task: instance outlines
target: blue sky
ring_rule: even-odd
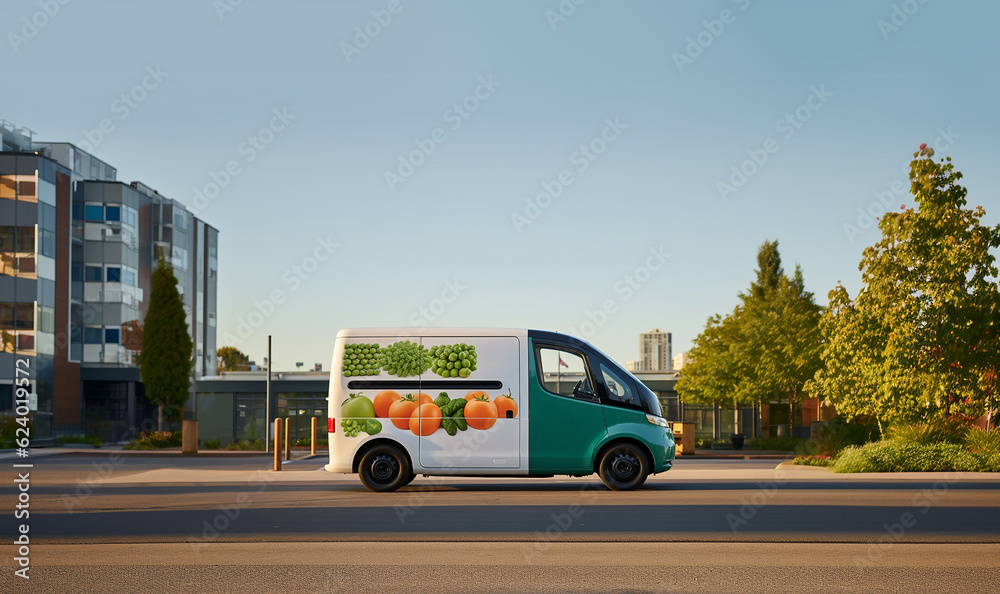
[[[906,167],[919,143],[927,141],[964,173],[971,206],[984,205],[988,225],[1000,221],[1000,203],[991,178],[999,159],[997,3],[894,0],[770,3],[757,0],[683,2],[537,1],[188,1],[162,2],[12,0],[0,8],[6,43],[0,52],[6,82],[0,117],[35,130],[35,139],[75,142],[118,168],[121,181],[140,180],[189,207],[220,230],[219,340],[262,360],[268,334],[273,335],[275,368],[292,369],[297,361],[329,367],[333,336],[342,327],[419,325],[528,327],[575,333],[622,362],[637,358],[638,334],[656,327],[673,332],[675,353],[687,349],[710,315],[729,311],[753,278],[757,246],[777,238],[786,269],[802,264],[807,287],[822,305],[838,280],[857,292],[861,251],[880,237],[866,216],[910,205]]]

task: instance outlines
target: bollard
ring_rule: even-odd
[[[280,418],[275,418],[275,432],[274,455],[274,471],[281,471],[282,461],[281,451],[282,435],[282,430],[283,426]]]
[[[286,416],[284,423],[284,450],[285,448],[284,458],[286,461],[290,461],[290,437],[289,424],[290,418]]]
[[[315,456],[317,452],[317,419],[314,415],[311,420],[311,456]]]

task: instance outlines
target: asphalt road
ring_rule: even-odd
[[[266,458],[137,458],[97,452],[89,456],[56,456],[32,460],[30,496],[33,585],[47,591],[76,591],[82,583],[93,591],[135,590],[135,579],[184,591],[251,589],[307,591],[401,590],[416,585],[432,591],[670,591],[903,591],[932,588],[941,591],[995,591],[1000,575],[1000,477],[954,474],[837,477],[819,469],[778,467],[775,461],[680,460],[674,470],[651,478],[642,490],[625,493],[607,491],[597,478],[501,479],[455,477],[421,478],[396,493],[368,493],[355,477],[322,472],[323,458],[293,461],[280,473],[271,472]],[[0,513],[0,533],[13,540],[22,521]],[[0,494],[13,510],[18,492],[10,471]],[[9,590],[10,573],[0,580],[0,591]]]

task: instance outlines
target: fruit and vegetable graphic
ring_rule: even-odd
[[[429,351],[432,358],[431,371],[443,377],[453,377],[468,378],[477,368],[477,355],[475,345],[461,344],[434,346]]]
[[[500,418],[515,418],[518,412],[518,406],[509,388],[506,394],[501,394],[492,399],[485,391],[471,391],[461,398],[452,398],[444,391],[433,399],[427,394],[403,394],[390,390],[381,391],[372,400],[360,393],[352,394],[342,405],[341,414],[344,419],[341,423],[346,436],[354,437],[363,432],[373,436],[383,430],[382,419],[388,419],[395,428],[409,431],[418,436],[430,436],[442,428],[450,437],[468,429],[490,430]]]
[[[342,372],[345,377],[349,377],[371,375],[379,375],[381,371],[380,365],[378,362],[379,346],[376,344],[349,344],[345,346],[342,367]]]
[[[492,427],[497,421],[497,406],[485,396],[478,396],[468,400],[465,409],[465,418],[470,427],[481,430],[486,430]]]
[[[362,394],[352,394],[342,403],[341,413],[344,418],[341,422],[341,426],[344,430],[345,434],[349,436],[357,436],[359,432],[364,432],[374,436],[382,430],[382,423],[374,419],[375,413],[373,402]]]
[[[396,342],[380,349],[377,356],[377,360],[381,366],[388,374],[400,377],[416,376],[430,368],[431,364],[431,357],[426,348],[413,342],[407,340]]]
[[[468,378],[477,368],[477,356],[476,347],[465,343],[435,346],[428,348],[408,340],[394,342],[384,347],[371,343],[357,343],[345,345],[342,363],[343,377],[376,376],[384,372],[399,377],[407,377],[416,376],[428,370],[445,378]]]

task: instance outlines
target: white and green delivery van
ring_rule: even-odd
[[[675,454],[674,438],[655,394],[620,366],[585,341],[553,332],[518,329],[381,328],[340,330],[334,348],[329,396],[328,430],[330,458],[328,472],[358,473],[363,484],[372,491],[392,491],[408,484],[417,474],[453,476],[584,476],[596,473],[611,490],[631,490],[642,486],[648,475],[670,470]]]

